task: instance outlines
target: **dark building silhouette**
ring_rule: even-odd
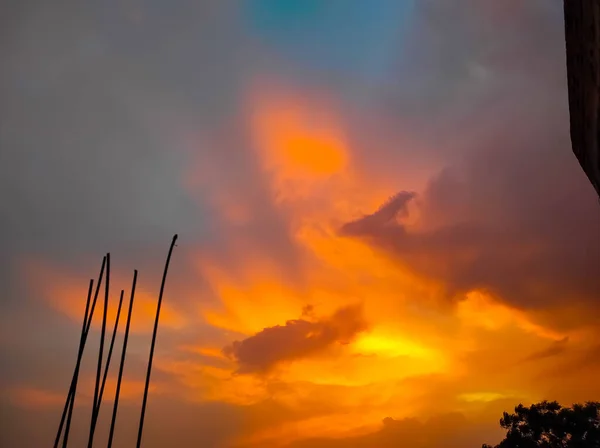
[[[570,117],[570,133],[573,152],[600,197],[600,0],[564,0],[565,31],[569,105]]]

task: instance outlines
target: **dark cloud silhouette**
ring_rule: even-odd
[[[444,281],[451,296],[475,289],[483,289],[513,304],[524,307],[542,307],[564,301],[595,302],[600,295],[600,279],[594,270],[600,263],[600,213],[584,178],[567,180],[567,173],[561,172],[558,162],[563,156],[549,153],[544,157],[556,159],[545,176],[533,171],[538,151],[521,152],[506,150],[503,154],[488,152],[485,156],[478,156],[463,173],[447,170],[432,180],[421,200],[426,230],[411,231],[402,223],[401,216],[408,213],[407,206],[414,197],[413,193],[400,193],[375,213],[344,225],[341,229],[341,235],[365,239],[375,246],[387,251],[408,267],[423,275]],[[510,180],[513,176],[519,179],[518,186]],[[556,178],[566,181],[556,186]],[[582,220],[573,221],[576,216]]]
[[[592,375],[597,375],[600,370],[600,344],[593,344],[592,346],[585,348],[573,349],[572,356],[561,359],[559,364],[543,375],[564,378],[579,374],[583,371]],[[592,385],[586,385],[587,389],[591,389]]]
[[[332,316],[315,321],[300,319],[287,321],[285,325],[280,325],[263,329],[261,332],[241,341],[236,341],[231,345],[224,348],[223,353],[239,363],[239,373],[253,373],[266,372],[281,362],[304,358],[320,351],[336,343],[344,344],[350,342],[359,333],[367,329],[367,325],[360,306],[350,306],[338,309]]]
[[[568,336],[558,341],[555,341],[546,349],[535,352],[523,359],[523,362],[528,362],[537,361],[552,357],[559,355],[566,351],[569,340]]]

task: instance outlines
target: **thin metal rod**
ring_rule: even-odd
[[[74,404],[80,365],[76,366],[77,371],[74,378],[74,382],[72,385],[70,400],[70,405],[68,413],[67,422],[65,429],[65,436],[63,440],[63,448],[67,448],[68,438],[70,431],[71,420],[74,409]],[[87,319],[86,328],[84,338],[84,346],[87,340],[89,333],[100,289],[104,272],[106,269],[106,257],[104,257],[100,275],[96,288],[90,312]],[[83,348],[82,346],[82,356],[83,354]]]
[[[93,444],[93,437],[97,421],[97,414],[96,410],[98,406],[99,393],[101,373],[102,373],[102,365],[104,350],[104,346],[106,327],[110,281],[110,254],[106,254],[106,271],[105,292],[102,323],[101,328],[100,343],[98,355],[98,360],[93,402],[91,421],[88,442],[88,448],[91,448]]]
[[[86,327],[86,338],[89,333],[92,323],[92,316],[94,312],[96,306],[103,275],[106,269],[107,259],[106,255],[103,259],[103,265],[98,284],[96,285],[96,289],[94,295],[90,316],[88,319]]]
[[[73,377],[75,380],[74,388],[70,388],[67,398],[67,402],[69,407],[66,423],[65,432],[63,439],[63,446],[67,446],[70,429],[70,426],[76,392],[76,390],[79,366],[76,364]],[[78,354],[84,342],[84,338],[87,320],[90,309],[94,280],[90,279],[85,309],[80,338]],[[60,432],[56,437],[60,438]]]
[[[69,406],[72,400],[71,397],[75,390],[81,361],[90,326],[93,316],[99,292],[100,287],[104,273],[106,261],[106,257],[104,257],[102,263],[101,269],[92,304],[85,326],[85,331],[81,339],[76,363],[72,379],[63,410],[54,444],[54,448],[58,448],[66,417],[68,412],[72,413],[72,407]],[[69,434],[66,430],[64,434]],[[84,315],[84,322],[86,318]]]
[[[153,333],[150,350],[149,360],[147,370],[142,406],[136,447],[140,448],[147,401],[148,391],[151,373],[154,352],[158,327],[161,307],[165,284],[171,257],[178,235],[175,234],[172,240],[168,254],[164,270],[158,299],[156,315],[154,325]]]
[[[123,300],[124,292],[125,291],[121,290],[118,307],[115,323],[113,330],[106,363],[102,381],[96,410],[97,416],[99,413],[102,400],[111,360],[116,336],[118,328],[122,306]]]
[[[134,274],[127,318],[120,363],[115,395],[108,442],[108,448],[111,448],[114,435],[114,431],[119,401],[120,390],[126,355],[130,325],[132,314],[138,271],[135,269]]]

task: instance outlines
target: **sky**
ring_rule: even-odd
[[[594,191],[572,153],[569,140],[562,2],[554,0],[464,0],[235,0],[108,0],[101,2],[8,0],[0,14],[0,310],[0,445],[13,448],[47,446],[54,438],[74,364],[89,278],[96,278],[104,253],[112,253],[109,318],[114,319],[120,289],[128,298],[134,268],[140,272],[114,446],[124,448],[135,442],[152,325],[163,266],[172,235],[179,234],[169,273],[159,329],[143,442],[144,447],[316,448],[480,446],[503,438],[498,423],[503,411],[548,398],[568,404],[600,399],[600,276],[600,208]],[[97,313],[82,365],[71,438],[73,446],[82,446],[89,422],[100,324]],[[111,369],[95,442],[105,444],[115,384],[115,368]]]

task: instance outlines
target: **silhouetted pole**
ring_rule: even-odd
[[[101,327],[100,344],[98,356],[98,360],[94,394],[91,421],[88,442],[88,448],[91,448],[93,444],[93,437],[97,421],[97,413],[96,411],[98,407],[99,397],[100,380],[101,376],[104,347],[104,343],[106,330],[106,324],[108,307],[110,280],[110,254],[106,254],[106,271],[105,292],[102,323]]]
[[[121,290],[120,295],[117,313],[110,344],[105,367],[103,377],[99,394],[99,398],[96,411],[98,415],[102,400],[111,360],[116,336],[118,328],[122,306],[124,293],[124,290]]]
[[[63,411],[54,444],[54,448],[58,448],[67,412],[69,413],[69,426],[73,409],[73,407],[69,405],[74,401],[74,394],[76,387],[81,360],[95,308],[105,268],[106,260],[106,256],[103,259],[98,281],[89,315],[84,317],[85,322],[87,316],[87,321],[84,325],[85,329],[80,340],[77,359],[75,368]],[[65,437],[68,437],[68,431],[65,431]],[[62,446],[66,446],[65,442]]]
[[[151,374],[152,364],[156,340],[161,307],[165,284],[172,252],[178,236],[176,233],[173,238],[170,246],[164,270],[160,289],[154,326],[150,350],[149,361],[147,369],[143,399],[136,447],[140,448],[141,444],[147,399],[150,378]]]
[[[97,283],[91,308],[86,325],[84,345],[82,348],[82,356],[85,346],[85,341],[87,341],[93,319],[93,316],[97,302],[104,272],[109,267],[106,265],[107,257],[103,257],[103,261],[98,283]],[[72,387],[71,394],[71,403],[67,420],[67,425],[65,429],[65,436],[63,440],[63,448],[67,448],[68,436],[70,432],[70,427],[74,405],[78,374],[79,374],[80,364],[76,367],[77,371],[75,382]],[[108,276],[108,270],[107,272],[107,278]]]
[[[109,349],[105,366],[96,408],[95,410],[96,416],[96,423],[98,418],[102,401],[104,391],[110,366],[114,344],[118,328],[122,306],[124,292],[125,291],[121,290],[117,312]],[[93,443],[94,432],[95,430],[95,425],[92,430],[91,438]]]
[[[130,325],[133,307],[138,272],[135,269],[133,280],[126,325],[124,337],[118,376],[117,380],[115,397],[114,401],[108,443],[108,448],[112,448],[112,443],[118,407],[121,383],[126,355]]]
[[[72,385],[69,390],[66,403],[69,406],[68,413],[63,441],[63,447],[67,444],[70,427],[71,418],[74,405],[79,369],[79,365],[76,363],[72,380]],[[88,316],[90,309],[94,280],[90,279],[82,327],[78,352],[82,351],[82,346],[84,343],[84,338]],[[65,421],[61,419],[61,423],[59,431],[57,435],[56,446],[58,443],[62,429],[62,422]]]

